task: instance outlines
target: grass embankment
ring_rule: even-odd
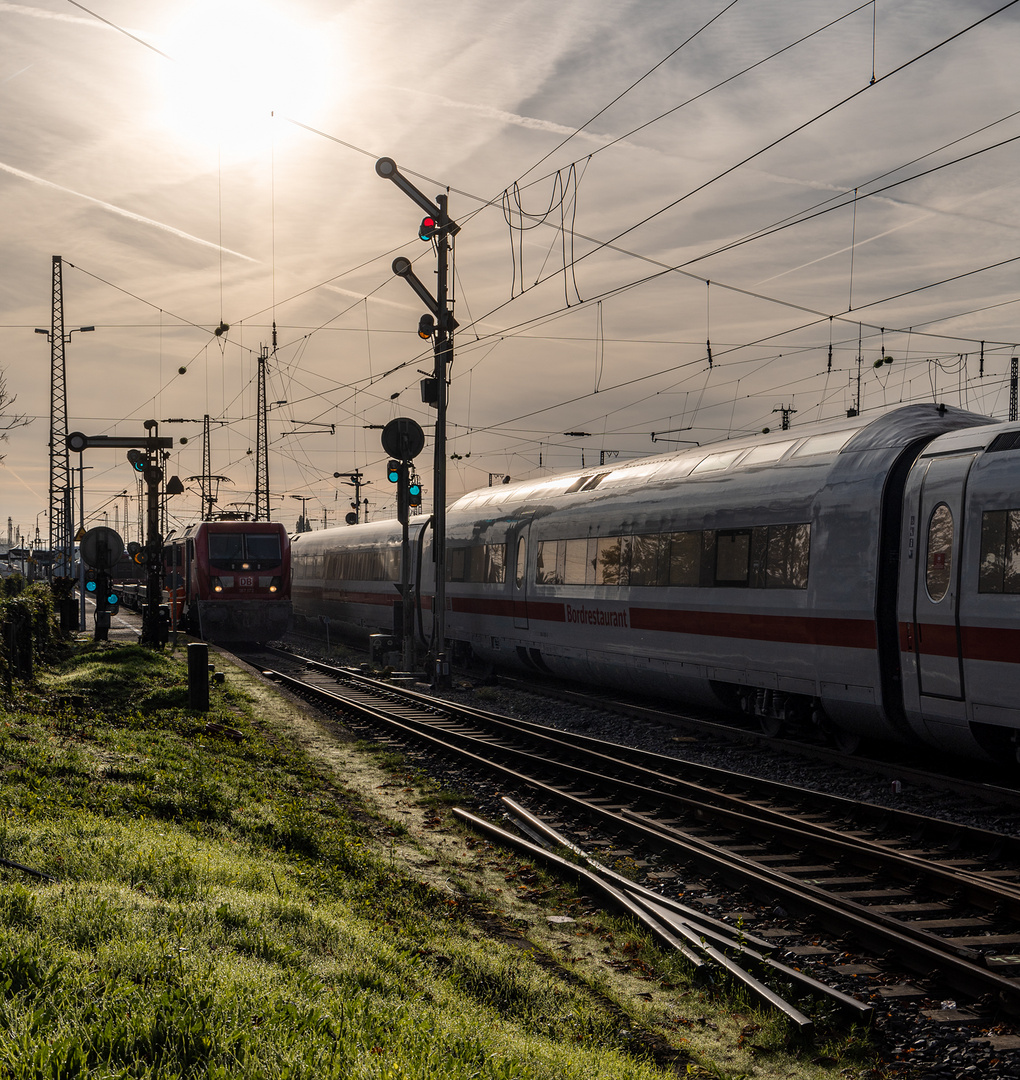
[[[661,1070],[635,1033],[653,1025],[611,1003],[612,985],[484,932],[495,902],[491,892],[441,889],[404,870],[378,837],[386,833],[410,845],[406,828],[387,824],[327,761],[306,752],[293,729],[268,716],[238,678],[215,690],[209,714],[188,712],[185,665],[178,659],[135,647],[89,645],[0,710],[0,856],[52,876],[52,883],[0,867],[0,1078],[95,1077],[378,1078],[382,1080],[649,1080],[663,1076],[831,1076],[810,1047],[788,1054],[782,1024],[711,1009],[702,993],[684,989],[682,972],[661,961],[658,978],[676,981],[674,1009],[656,1014],[659,1030],[683,1053]],[[841,1076],[859,1075],[850,1065],[852,1037],[839,1048]],[[711,1033],[730,1030],[727,1050],[713,1055]],[[752,1066],[748,1047],[737,1049],[743,1024],[746,1040],[762,1046]]]

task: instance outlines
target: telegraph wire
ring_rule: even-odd
[[[517,178],[518,182],[584,130],[642,82],[736,5],[740,0],[731,0],[728,4],[684,41],[597,112]]]
[[[866,1],[834,19],[727,77],[599,147],[591,152],[587,157],[592,158],[613,146],[721,88],[790,50],[827,30],[869,6],[874,6],[874,0]],[[529,182],[528,187],[543,183],[555,174],[550,173],[545,176]],[[586,124],[551,152],[553,153],[587,126]],[[528,170],[528,173],[549,156],[547,155]],[[604,112],[620,98],[618,97],[601,111]],[[513,183],[517,185],[526,172]]]
[[[1005,4],[887,72],[874,81],[848,95],[772,141],[625,229],[578,258],[577,262],[581,262],[605,247],[611,247],[619,240],[717,182],[855,99],[861,95],[924,59],[1003,12],[1016,5],[1020,0],[1008,0]]]

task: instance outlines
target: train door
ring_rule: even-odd
[[[513,592],[513,601],[514,623],[515,628],[527,629],[529,625],[527,605],[528,577],[527,569],[528,544],[527,540],[529,529],[524,525],[517,537],[514,565]]]
[[[968,454],[934,458],[929,462],[921,488],[919,521],[920,539],[914,594],[913,635],[918,668],[919,690],[922,695],[961,700],[964,696],[959,618],[960,554],[963,548],[964,504],[966,480],[976,455]]]

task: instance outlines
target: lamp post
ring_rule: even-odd
[[[287,497],[298,500],[302,503],[302,510],[300,522],[300,526],[296,531],[300,533],[312,531],[306,515],[306,505],[310,497],[306,496],[292,494]]]

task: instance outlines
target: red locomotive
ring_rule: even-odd
[[[220,642],[273,640],[285,634],[291,617],[291,576],[290,541],[282,524],[269,522],[215,521],[196,524],[183,531],[170,533],[164,543],[164,580],[169,596],[171,625],[203,639]]]

